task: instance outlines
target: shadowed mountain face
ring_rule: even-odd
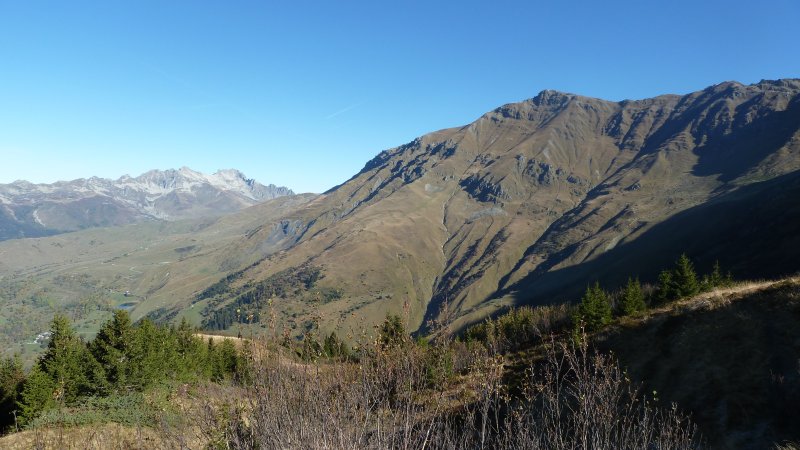
[[[592,279],[605,280],[613,274],[638,275],[647,280],[684,250],[699,260],[701,270],[715,258],[744,275],[751,275],[756,259],[741,259],[763,243],[779,259],[758,267],[761,275],[797,270],[797,173],[800,168],[800,80],[778,80],[747,86],[729,81],[686,96],[666,95],[646,100],[613,102],[546,90],[531,100],[500,107],[465,127],[438,131],[377,155],[360,173],[284,218],[281,226],[266,226],[237,244],[242,249],[260,245],[278,232],[297,243],[242,272],[230,292],[242,292],[248,284],[302,267],[319,267],[324,275],[315,287],[340,292],[332,300],[296,308],[291,294],[277,306],[298,322],[313,318],[327,328],[355,328],[382,319],[387,312],[403,314],[414,328],[442,318],[464,325],[511,303],[539,303],[570,300]]]
[[[0,186],[0,240],[44,236],[87,228],[124,225],[154,219],[172,220],[215,216],[236,211],[263,201],[294,193],[286,187],[264,186],[235,170],[223,170],[211,175],[205,175],[184,167],[178,170],[151,171],[135,178],[124,176],[115,181],[96,177],[44,185],[37,185],[23,181]]]
[[[655,401],[665,408],[674,403],[689,414],[711,449],[758,449],[777,448],[774,443],[795,442],[800,438],[800,374],[797,356],[800,351],[800,287],[796,281],[782,281],[767,288],[732,294],[717,294],[687,302],[671,311],[655,314],[647,320],[632,320],[608,330],[599,336],[598,342],[600,349],[612,351],[633,380],[644,383],[642,391],[660,399]]]

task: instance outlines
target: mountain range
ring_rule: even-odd
[[[38,290],[15,284],[14,290],[29,296],[75,298],[103,295],[85,290],[88,285],[132,293],[132,298],[113,301],[131,303],[134,319],[146,315],[163,321],[184,318],[208,328],[232,331],[233,324],[300,335],[313,328],[351,335],[380,322],[387,314],[400,314],[411,329],[426,334],[434,323],[448,323],[452,332],[515,305],[575,302],[589,283],[599,281],[607,290],[621,286],[630,275],[652,284],[660,271],[686,252],[703,273],[717,261],[736,277],[774,277],[800,271],[800,80],[784,79],[746,85],[727,81],[693,93],[616,102],[547,90],[530,99],[498,107],[465,126],[437,131],[378,154],[349,180],[320,195],[295,196],[272,200],[222,217],[174,227],[135,225],[120,239],[112,232],[87,230],[62,237],[7,241],[0,250],[19,257],[0,262],[0,280],[36,276]],[[147,186],[124,198],[139,207],[127,209],[148,218],[179,217],[183,195],[217,192],[211,182],[163,182],[171,177],[155,173],[139,182]],[[148,201],[173,184],[195,187]],[[217,208],[217,193],[203,197],[200,209]],[[264,198],[236,191],[235,198],[245,204]],[[251,187],[241,175],[218,176]],[[26,212],[15,212],[17,217],[33,217],[32,200]],[[50,219],[40,206],[38,216],[46,225]],[[67,274],[83,281],[78,288]]]
[[[0,240],[51,235],[93,227],[116,226],[150,220],[175,220],[219,215],[236,211],[263,201],[294,193],[289,188],[272,185],[265,186],[235,170],[224,170],[208,175],[184,167],[177,170],[152,170],[134,178],[126,175],[116,180],[95,177],[47,184],[33,184],[22,180],[0,186]]]

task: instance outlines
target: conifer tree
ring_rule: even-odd
[[[656,296],[658,302],[663,304],[676,298],[676,293],[674,285],[672,272],[668,270],[664,270],[660,272],[658,279],[658,286]]]
[[[127,386],[132,371],[131,363],[134,353],[134,332],[128,312],[124,310],[117,310],[114,314],[113,318],[102,326],[95,338],[89,345],[90,351],[94,357],[103,368],[107,381],[112,389],[122,389]]]
[[[339,339],[335,332],[331,332],[330,335],[325,338],[323,346],[323,350],[326,356],[333,358],[342,357],[349,357],[350,354],[346,344]]]
[[[209,376],[211,368],[208,363],[207,353],[207,348],[195,334],[196,330],[184,317],[180,324],[173,333],[177,346],[177,350],[180,357],[178,368],[182,378],[186,380],[192,379],[201,374]]]
[[[612,317],[612,309],[608,295],[600,286],[597,281],[593,286],[588,286],[579,306],[576,319],[576,328],[582,323],[586,331],[594,331],[600,329],[611,321]]]
[[[221,369],[220,373],[224,376],[235,374],[242,368],[242,362],[239,353],[233,340],[227,339],[222,342],[218,349],[219,355],[220,355],[219,359],[221,362]]]
[[[709,282],[712,287],[725,287],[731,285],[730,274],[727,276],[723,275],[720,265],[718,260],[713,264],[712,272],[709,277]]]
[[[717,287],[722,285],[723,279],[723,274],[722,276],[720,265],[718,260],[716,260],[712,268],[712,272],[709,276],[709,284],[713,287]]]
[[[155,326],[151,320],[144,319],[135,327],[133,352],[130,366],[129,385],[138,390],[142,390],[165,379],[171,379],[175,377],[180,363],[176,340],[170,336],[169,330]]]
[[[243,362],[239,352],[236,347],[235,343],[229,339],[224,339],[221,344],[217,345],[212,344],[210,339],[209,346],[209,356],[213,362],[213,367],[211,376],[213,380],[218,382],[223,380],[227,377],[239,373],[243,368]]]
[[[39,365],[34,365],[26,378],[20,395],[20,399],[18,403],[19,411],[19,419],[21,424],[27,424],[35,418],[42,412],[54,408],[56,405],[54,397],[57,391],[56,385],[49,375],[43,371]]]
[[[38,362],[39,367],[52,380],[56,387],[55,398],[64,404],[69,404],[75,400],[81,395],[91,394],[96,388],[100,371],[97,363],[89,352],[85,345],[74,332],[68,319],[62,315],[55,315],[51,327],[51,338],[45,353]]]
[[[319,342],[315,337],[313,333],[309,331],[303,335],[303,346],[300,353],[301,358],[306,361],[314,361],[323,354],[323,350],[322,346]]]
[[[700,290],[700,286],[697,279],[697,276],[692,263],[686,254],[682,254],[676,262],[676,266],[673,272],[673,281],[677,296],[682,298],[696,295]]]
[[[218,382],[224,378],[224,374],[220,374],[220,370],[221,364],[220,355],[217,346],[216,346],[212,337],[209,337],[207,341],[206,351],[207,357],[207,362],[210,368],[210,376],[213,381]]]
[[[25,374],[21,362],[17,356],[13,358],[7,358],[0,362],[0,435],[7,428],[14,424],[14,420],[13,411],[16,410],[16,402],[22,388],[23,383],[25,379]]]
[[[629,278],[622,296],[621,303],[622,311],[624,315],[630,315],[639,312],[644,311],[646,307],[644,297],[639,279]]]

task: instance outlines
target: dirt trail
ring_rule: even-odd
[[[681,299],[656,308],[651,309],[644,317],[651,317],[655,315],[666,314],[671,314],[687,310],[706,309],[712,309],[727,304],[736,299],[736,296],[740,296],[763,290],[782,283],[796,283],[800,282],[800,277],[795,276],[773,281],[755,281],[738,283],[732,287],[718,288],[709,292],[698,294],[693,297]]]
[[[766,289],[781,283],[796,283],[800,282],[800,277],[788,277],[783,279],[772,281],[746,282],[727,288],[719,288],[709,292],[700,294],[688,300],[689,301],[710,300],[722,297],[726,297],[737,294],[747,294]]]
[[[227,340],[232,340],[238,343],[246,342],[246,339],[233,336],[217,335],[199,333],[195,333],[195,337],[196,336],[206,341],[211,338],[215,343],[220,342]]]

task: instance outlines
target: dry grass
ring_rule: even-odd
[[[637,315],[624,317],[620,319],[619,323],[624,326],[638,326],[650,320],[654,320],[661,316],[668,315],[677,315],[695,311],[708,311],[729,305],[734,302],[747,298],[752,294],[758,293],[779,286],[796,284],[800,283],[800,277],[791,277],[786,279],[767,281],[751,281],[737,282],[733,286],[717,288],[711,291],[699,294],[695,296],[671,302],[661,306],[655,307]],[[600,336],[606,333],[600,331]],[[613,325],[610,329],[614,329]]]
[[[199,333],[195,333],[195,335],[203,340],[203,341],[208,342],[209,339],[213,341],[216,345],[225,341],[232,341],[239,347],[240,347],[247,342],[244,338],[240,338],[235,336],[231,336],[211,334]]]
[[[106,424],[71,428],[52,428],[29,430],[9,435],[0,439],[0,448],[11,450],[22,449],[86,450],[103,450],[118,449],[130,450],[192,448],[203,448],[203,443],[198,441],[186,442],[186,447],[171,438],[160,430],[143,427],[136,428],[123,426],[116,424]]]
[[[193,413],[204,439],[216,447],[238,449],[268,448],[403,449],[418,448],[451,449],[473,448],[536,449],[642,448],[646,443],[655,442],[662,448],[694,448],[693,427],[675,410],[655,410],[641,400],[622,372],[610,358],[588,354],[586,348],[560,347],[560,351],[549,352],[545,370],[531,369],[523,398],[511,398],[502,382],[505,367],[501,357],[476,358],[466,374],[441,387],[430,386],[424,352],[416,347],[377,349],[358,363],[322,363],[300,364],[280,356],[256,361],[252,382],[227,400],[217,395],[208,395],[199,413]]]
[[[781,444],[776,444],[774,448],[774,450],[800,450],[800,443],[788,442]]]
[[[613,359],[551,341],[539,349],[536,362],[528,364],[519,381],[519,396],[511,395],[505,382],[508,376],[507,360],[485,353],[459,356],[469,359],[464,372],[441,386],[429,386],[422,350],[415,347],[394,350],[376,348],[362,356],[361,363],[303,362],[291,351],[270,343],[201,333],[200,337],[220,342],[231,339],[250,354],[254,369],[252,381],[242,386],[207,385],[182,391],[174,403],[186,421],[178,425],[162,423],[158,429],[122,427],[114,424],[80,427],[71,429],[53,428],[25,431],[0,440],[0,448],[111,448],[115,449],[228,448],[497,448],[501,449],[574,448],[643,448],[653,442],[661,442],[661,448],[696,448],[691,423],[667,403],[663,409],[646,403]],[[783,285],[797,285],[797,278],[778,282],[751,282],[695,296],[629,319],[640,326],[670,317],[713,312]]]
[[[642,401],[612,359],[587,353],[587,348],[562,347],[549,353],[544,371],[532,366],[523,397],[511,397],[503,383],[505,367],[502,357],[487,355],[486,350],[471,352],[465,347],[455,353],[463,373],[440,384],[431,384],[429,358],[432,349],[409,344],[396,348],[375,347],[361,357],[360,363],[320,361],[301,364],[291,351],[252,341],[247,346],[253,366],[252,377],[242,385],[185,386],[173,395],[170,403],[180,411],[180,423],[164,421],[156,428],[123,427],[113,424],[64,428],[38,428],[0,439],[0,448],[73,449],[179,449],[196,448],[253,449],[320,448],[343,449],[461,449],[465,448],[538,449],[641,448],[643,442],[660,442],[660,449],[693,448],[692,427],[675,410],[655,410]]]

